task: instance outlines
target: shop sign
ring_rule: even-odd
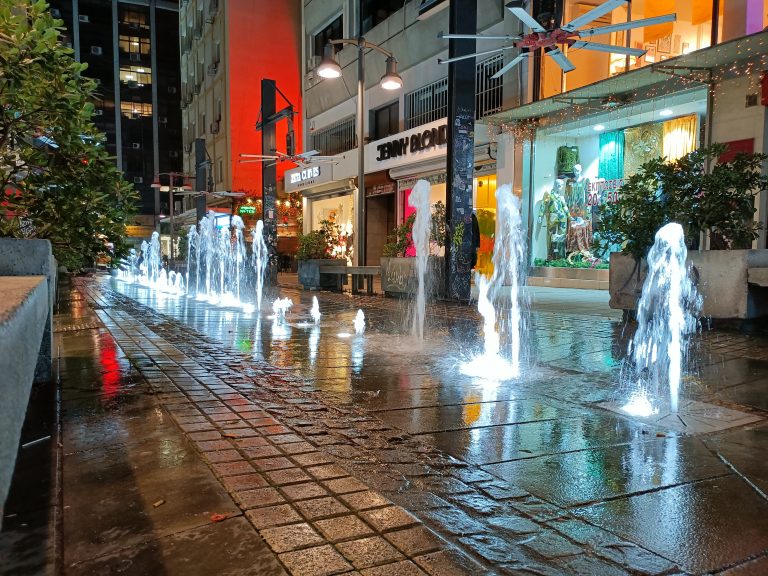
[[[447,123],[430,129],[423,130],[386,142],[376,145],[377,156],[375,161],[379,162],[411,154],[412,155],[440,146],[447,144]]]
[[[155,230],[153,226],[131,225],[127,225],[126,228],[126,236],[139,238],[140,237],[150,237]]]
[[[241,215],[254,215],[256,212],[256,207],[252,205],[244,205],[239,207],[238,212]]]
[[[395,193],[395,183],[391,182],[386,183],[378,184],[366,188],[366,196],[375,196]]]
[[[330,166],[324,166],[314,165],[290,170],[285,172],[285,190],[288,192],[306,188],[331,181],[331,170]]]
[[[589,181],[587,189],[587,206],[598,206],[604,203],[618,203],[620,196],[620,189],[624,183],[624,178],[595,181]]]

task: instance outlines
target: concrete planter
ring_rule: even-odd
[[[721,251],[689,251],[688,262],[691,266],[693,275],[697,282],[699,291],[703,297],[703,315],[718,319],[751,319],[768,315],[768,289],[755,286],[748,285],[748,270],[768,268],[768,250],[725,250]],[[609,288],[611,309],[635,310],[647,272],[647,265],[644,259],[638,267],[633,258],[625,253],[612,253],[610,259]]]
[[[346,266],[346,260],[328,259],[314,259],[312,260],[302,260],[298,261],[298,278],[300,282],[306,290],[317,290],[321,289],[330,290],[336,290],[338,283],[337,277],[333,275],[321,275],[322,268]],[[346,278],[342,281],[346,284]]]
[[[417,284],[416,273],[416,259],[412,257],[380,257],[381,287],[386,296],[405,297],[415,293]],[[428,275],[431,281],[429,294],[434,297],[441,297],[444,293],[444,257],[430,256],[428,262]]]

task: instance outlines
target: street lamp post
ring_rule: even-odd
[[[366,233],[365,192],[364,138],[365,118],[364,100],[365,86],[364,58],[366,49],[376,50],[386,56],[386,71],[380,82],[381,87],[387,90],[395,90],[401,88],[403,84],[401,77],[397,74],[396,67],[397,62],[392,52],[365,40],[362,35],[356,39],[342,39],[332,40],[325,46],[323,59],[317,69],[318,75],[324,78],[339,78],[342,73],[341,68],[334,58],[334,45],[356,45],[358,49],[358,96],[357,109],[358,131],[357,135],[358,145],[358,184],[356,198],[355,247],[355,259],[360,266],[365,264]]]

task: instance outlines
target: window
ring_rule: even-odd
[[[151,103],[131,102],[121,101],[120,105],[121,107],[121,113],[124,117],[136,119],[143,117],[150,117],[152,114],[152,107]]]
[[[378,140],[399,132],[399,100],[390,104],[372,111],[371,136],[373,140]]]
[[[151,69],[141,66],[121,66],[120,71],[120,81],[126,83],[136,83],[137,86],[141,87],[145,85],[151,85],[152,79]]]
[[[312,132],[310,137],[312,149],[317,149],[322,155],[335,155],[350,150],[356,146],[356,119],[354,115],[333,123],[325,127]]]
[[[150,52],[150,39],[137,36],[125,35],[121,34],[119,37],[119,47],[121,52],[131,54],[135,54],[148,55]]]
[[[340,15],[324,28],[318,32],[313,37],[313,55],[322,58],[324,47],[330,40],[343,38],[343,15]],[[341,45],[337,45],[333,48],[335,52],[341,49]]]
[[[224,160],[220,159],[218,161],[218,165],[217,182],[222,183],[223,181],[223,161]]]
[[[388,18],[392,14],[403,8],[405,2],[402,0],[361,0],[362,22],[362,32],[365,33]]]
[[[140,12],[130,11],[128,10],[122,13],[121,24],[126,24],[133,28],[149,29],[147,22],[146,14]]]
[[[446,117],[448,110],[448,101],[447,76],[435,82],[406,94],[405,97],[405,128],[408,129]]]

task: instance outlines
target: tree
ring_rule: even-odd
[[[87,65],[74,62],[72,51],[60,43],[61,22],[52,18],[45,2],[20,2],[16,0],[0,0],[0,176],[4,199],[0,208],[0,236],[45,238],[51,241],[55,257],[71,270],[78,270],[105,256],[116,258],[125,254],[125,227],[133,213],[137,196],[131,185],[125,182],[105,149],[105,139],[92,123],[95,82],[83,75]]]

